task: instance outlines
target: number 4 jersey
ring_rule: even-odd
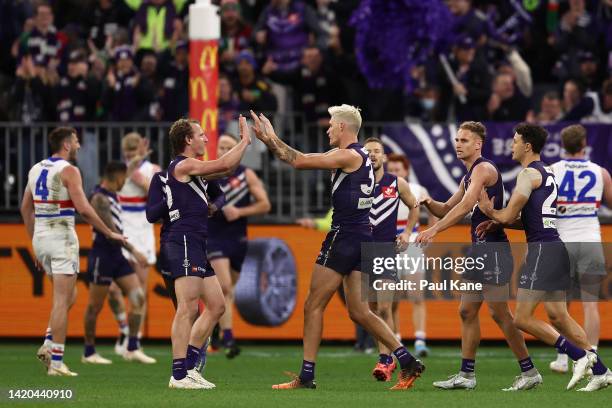
[[[562,240],[566,242],[601,242],[600,226],[597,213],[600,206],[603,192],[603,183],[602,170],[600,166],[588,160],[580,159],[566,159],[551,165],[558,188],[557,215],[557,228]]]
[[[51,157],[41,161],[32,167],[28,175],[28,186],[31,191],[33,196],[35,215],[35,227],[34,231],[35,235],[50,233],[63,233],[74,230],[74,224],[75,210],[67,189],[63,184],[61,180],[61,173],[64,168],[71,166],[69,162],[60,158]]]

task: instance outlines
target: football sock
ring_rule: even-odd
[[[87,343],[84,347],[84,356],[87,357],[91,356],[91,355],[95,354],[95,346],[93,345],[87,345]]]
[[[393,353],[393,354],[397,359],[400,365],[401,369],[404,369],[409,367],[409,366],[415,359],[408,351],[404,346],[401,346],[396,349]]]
[[[601,375],[606,373],[608,369],[607,368],[597,354],[597,360],[595,364],[593,365],[592,370],[594,375]],[[596,349],[591,349],[592,352],[596,353]]]
[[[585,356],[586,355],[586,351],[574,345],[565,338],[560,335],[556,341],[555,346],[559,353],[564,353],[568,355],[571,359],[575,361]]]
[[[473,359],[467,359],[463,358],[461,363],[461,367],[460,371],[467,374],[473,374],[475,371],[475,360]]]
[[[302,381],[303,382],[311,381],[314,379],[315,369],[315,362],[312,362],[304,360],[302,365],[301,370],[299,377]]]
[[[65,345],[60,343],[52,343],[51,348],[51,367],[56,368],[60,368],[62,365]]]
[[[187,370],[191,370],[195,368],[199,361],[200,357],[200,349],[190,344],[189,343],[187,351],[186,364],[186,368]]]
[[[524,373],[535,368],[535,367],[530,357],[529,356],[526,358],[518,361],[522,373]]]
[[[184,358],[181,358],[177,359],[173,359],[172,368],[172,376],[173,376],[175,380],[181,380],[186,377],[187,373],[186,366],[186,359]]]

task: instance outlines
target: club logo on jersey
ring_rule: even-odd
[[[386,187],[382,187],[382,190],[383,198],[396,198],[397,196],[397,191],[395,187],[389,186],[384,186]]]
[[[184,258],[183,265],[182,263],[183,268],[189,268],[190,266],[190,262],[188,258]]]

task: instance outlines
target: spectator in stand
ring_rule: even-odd
[[[334,10],[330,6],[331,0],[316,0],[316,14],[319,21],[319,24],[323,32],[324,37],[324,41],[327,45],[331,36],[336,33],[339,29],[337,24],[336,17]]]
[[[83,50],[75,50],[70,53],[67,70],[67,75],[61,77],[59,82],[53,91],[53,95],[54,105],[57,111],[56,120],[67,123],[96,120],[96,115],[97,103],[100,97],[101,91],[101,82],[94,77],[88,76],[89,67],[87,62],[87,58]]]
[[[130,3],[142,3],[137,9],[134,19],[134,24],[133,39],[137,49],[148,49],[160,53],[175,47],[176,42],[179,40],[183,30],[182,20],[178,17],[176,3],[180,5],[178,12],[180,12],[186,1],[175,1],[175,3],[169,0],[150,0],[143,2],[130,0]]]
[[[586,90],[595,92],[600,89],[604,78],[600,75],[599,64],[599,58],[592,52],[585,50],[578,53],[579,70],[578,75],[584,85]]]
[[[555,67],[556,74],[562,81],[573,75],[578,71],[580,62],[579,57],[580,52],[585,51],[593,51],[597,46],[601,31],[598,21],[588,12],[585,6],[585,0],[569,0],[569,10],[564,13],[561,19],[558,29],[553,38],[553,44],[556,51],[561,55]]]
[[[581,50],[589,50],[596,44],[600,32],[598,22],[586,9],[585,0],[569,0],[569,10],[564,13],[561,19],[555,38],[555,46],[559,52],[571,52]]]
[[[61,46],[56,29],[53,24],[54,16],[50,5],[45,2],[40,2],[36,7],[33,19],[34,26],[30,32],[24,32],[21,37],[20,42],[21,55],[28,54],[32,56],[34,64],[38,66],[48,66],[51,60],[56,60],[59,56],[59,51]]]
[[[315,12],[311,7],[298,0],[271,0],[270,5],[264,9],[254,29],[254,40],[264,51],[264,61],[271,57],[280,72],[287,72],[299,69],[303,50],[311,41],[310,37],[314,35],[314,42],[322,49],[326,48],[325,37]]]
[[[93,12],[89,13],[85,16],[86,22],[89,29],[89,37],[88,39],[90,50],[94,51],[99,51],[104,50],[111,41],[118,28],[128,26],[130,19],[129,10],[127,10],[124,1],[102,0],[98,0],[93,8]]]
[[[218,126],[219,134],[226,132],[229,123],[235,120],[239,117],[241,106],[241,101],[234,91],[232,84],[228,76],[222,73],[221,73],[218,80],[219,88],[219,92],[218,107],[219,111],[218,122]]]
[[[531,70],[530,68],[515,49],[510,49],[506,54],[506,60],[501,63],[497,69],[497,73],[506,73],[512,76],[513,81],[522,95],[528,98],[531,97],[533,90],[533,83],[531,75]]]
[[[449,64],[459,83],[453,85],[441,64],[438,70],[438,78],[436,82],[438,87],[439,100],[434,113],[434,121],[445,121],[450,120],[449,111],[453,106],[456,121],[461,122],[469,120],[482,120],[487,117],[485,106],[490,94],[490,76],[486,66],[475,61],[476,43],[471,37],[462,37],[453,48],[453,52]],[[465,97],[465,103],[461,102],[460,97]]]
[[[15,59],[13,57],[17,55],[17,40],[24,31],[24,23],[33,13],[32,3],[26,1],[0,0],[0,94],[2,90],[2,76],[5,75],[8,81],[12,82],[12,78],[17,68]],[[16,44],[14,54],[11,55],[12,44]]]
[[[612,124],[612,79],[607,79],[603,84],[600,92],[586,92],[579,103],[563,117],[563,121],[576,121]]]
[[[276,98],[270,91],[270,87],[264,78],[258,75],[256,71],[257,65],[254,56],[250,51],[244,50],[239,53],[236,61],[238,78],[236,87],[241,103],[241,111],[253,110],[257,112],[275,112],[277,109],[277,102]]]
[[[108,119],[116,121],[147,121],[153,119],[150,114],[150,105],[154,100],[155,95],[152,84],[145,78],[141,77],[134,65],[133,58],[133,54],[129,46],[121,46],[116,49],[114,57],[115,66],[108,71],[105,85],[103,89],[102,104],[108,114]]]
[[[543,95],[540,105],[540,110],[537,114],[532,110],[530,110],[527,116],[527,122],[542,125],[546,125],[558,122],[563,116],[563,114],[561,98],[557,92],[549,91]]]
[[[474,39],[479,45],[484,45],[487,28],[487,24],[486,15],[473,7],[471,0],[447,0],[447,5],[453,17],[451,32],[458,38],[467,37]]]
[[[239,0],[222,0],[220,5],[221,15],[221,37],[219,47],[220,62],[222,66],[222,70],[229,73],[235,72],[235,62],[236,56],[241,50],[249,48],[252,34],[252,27],[243,20],[241,13],[241,8]]]
[[[290,82],[296,84],[294,91],[295,100],[294,105],[295,110],[304,113],[306,120],[310,123],[316,123],[322,127],[327,127],[329,123],[329,117],[328,108],[340,102],[336,99],[340,92],[338,88],[340,82],[335,74],[325,63],[323,53],[316,47],[312,46],[304,49],[301,64],[301,69],[288,73],[279,71],[276,63],[269,57],[262,69],[262,74],[274,81],[284,83]]]
[[[188,43],[184,41],[179,41],[176,46],[174,59],[165,70],[162,89],[161,104],[162,117],[164,121],[173,121],[181,117],[186,117],[189,112],[189,78]]]
[[[35,65],[33,59],[30,55],[26,55],[21,60],[16,70],[16,80],[11,91],[11,104],[14,110],[10,116],[13,120],[28,124],[44,121],[51,121],[55,118],[51,94],[51,87],[47,85],[46,72],[45,66]]]
[[[490,119],[497,121],[522,121],[526,119],[529,108],[529,100],[524,96],[520,92],[516,87],[512,75],[505,73],[498,73],[493,80],[492,93],[487,104],[487,109]]]
[[[564,112],[570,112],[581,100],[583,96],[584,92],[584,87],[578,80],[570,79],[565,82],[563,88],[563,101],[562,103]]]
[[[150,50],[142,50],[140,58],[139,71],[141,76],[141,80],[146,80],[152,87],[152,91],[155,99],[151,103],[149,109],[149,115],[155,120],[161,120],[162,114],[159,101],[161,97],[162,89],[161,79],[158,73],[158,58],[156,53]]]

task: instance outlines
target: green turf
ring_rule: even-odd
[[[550,348],[531,348],[531,354],[544,377],[544,384],[536,390],[518,393],[507,393],[499,390],[511,383],[518,370],[518,366],[509,350],[501,347],[481,347],[477,361],[477,389],[473,391],[445,391],[433,389],[431,383],[457,371],[460,362],[458,349],[451,347],[432,347],[432,356],[425,359],[427,370],[412,390],[400,392],[387,390],[392,383],[375,382],[369,374],[376,361],[376,356],[353,353],[349,347],[323,347],[316,367],[318,390],[274,391],[269,388],[272,384],[285,381],[284,370],[298,371],[301,361],[301,349],[295,346],[259,346],[243,347],[243,353],[232,361],[219,354],[209,356],[205,377],[217,385],[217,389],[208,391],[167,389],[170,372],[170,346],[148,346],[145,351],[158,359],[157,365],[145,366],[121,361],[108,346],[98,347],[99,353],[114,360],[113,366],[94,366],[81,364],[79,360],[81,347],[69,342],[65,360],[71,369],[80,373],[77,378],[63,378],[47,377],[35,356],[37,344],[0,344],[0,386],[2,393],[0,404],[16,406],[14,402],[7,404],[6,393],[9,388],[31,388],[72,389],[75,397],[69,406],[104,407],[137,406],[141,407],[164,406],[169,407],[208,406],[241,407],[272,407],[295,408],[305,406],[316,408],[331,406],[337,407],[428,406],[452,407],[457,406],[471,406],[478,408],[493,406],[548,407],[562,407],[575,406],[598,407],[610,406],[612,399],[612,387],[595,393],[582,393],[564,390],[570,375],[552,374],[547,365],[554,354]],[[612,353],[603,349],[602,357],[612,362]],[[53,402],[45,402],[46,407],[61,405]]]

